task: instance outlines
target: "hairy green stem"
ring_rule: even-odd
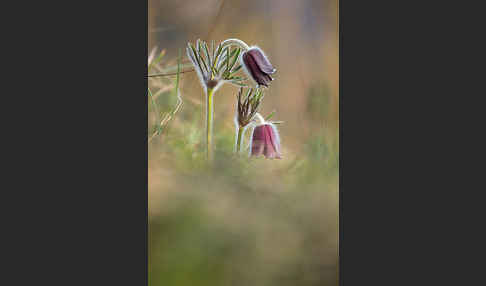
[[[244,50],[242,51],[247,51],[250,47],[244,42],[241,40],[235,38],[231,38],[226,40],[221,43],[222,47],[224,47],[228,45],[235,45],[240,47]]]
[[[213,99],[214,89],[209,89],[208,87],[206,97],[207,101],[206,108],[206,139],[207,157],[209,161],[213,158],[212,149],[212,142],[213,120]]]
[[[242,150],[241,149],[243,138],[244,133],[245,129],[240,126],[238,128],[237,142],[236,149],[236,153],[238,153]]]

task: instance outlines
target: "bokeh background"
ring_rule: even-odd
[[[163,128],[161,134],[152,138],[159,113],[172,112],[177,105],[176,76],[156,77],[148,78],[156,108],[149,99],[148,135],[150,139],[148,147],[149,245],[149,286],[210,285],[338,285],[339,187],[339,91],[338,0],[184,0],[148,0],[148,53],[153,55],[152,60],[164,49],[164,55],[159,64],[153,66],[149,74],[176,72],[179,50],[182,54],[182,70],[190,70],[191,66],[185,54],[187,42],[195,43],[196,39],[219,42],[228,38],[239,38],[249,44],[261,47],[277,70],[275,79],[265,93],[261,113],[265,116],[275,111],[272,120],[285,121],[278,126],[282,143],[283,160],[237,158],[232,154],[235,128],[233,121],[238,88],[227,83],[215,94],[215,162],[209,166],[204,159],[204,94],[195,73],[190,71],[179,75],[179,93],[183,103]]]

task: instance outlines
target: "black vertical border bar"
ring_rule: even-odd
[[[6,189],[21,196],[20,204],[9,199],[4,199],[13,209],[9,217],[26,216],[23,221],[15,223],[15,229],[3,231],[19,242],[18,246],[9,244],[20,270],[13,280],[35,277],[39,284],[56,285],[148,285],[148,223],[147,76],[148,1],[61,1],[55,3],[29,3],[28,8],[20,7],[21,21],[8,26],[9,33],[16,36],[9,41],[16,51],[26,50],[10,57],[21,70],[17,72],[9,69],[9,76],[23,81],[15,85],[15,93],[8,97],[22,99],[18,104],[5,103],[4,108],[15,112],[14,116],[8,118],[7,126],[21,117],[26,122],[15,128],[22,138],[8,132],[8,136],[17,145],[26,144],[19,150],[6,148],[18,166],[9,164],[7,177],[13,177],[9,170],[20,170],[21,175]]]
[[[338,11],[339,19],[338,17],[339,53],[339,121],[339,244],[338,242],[339,248],[338,252],[339,254],[339,266],[338,270],[339,274],[339,285],[344,285],[343,282],[343,51],[343,25],[342,0],[338,0]]]
[[[144,96],[144,103],[146,108],[144,110],[145,123],[142,136],[143,136],[145,149],[144,152],[145,166],[144,170],[145,174],[145,222],[144,228],[145,238],[145,260],[144,264],[145,272],[145,277],[143,285],[148,285],[148,136],[147,138],[148,130],[148,126],[147,122],[148,118],[148,96]],[[149,22],[148,13],[148,1],[144,1],[145,5],[145,11],[144,15],[145,21],[145,41],[144,45],[145,49],[145,55],[144,78],[144,90],[147,91],[148,89],[148,63],[146,59],[148,58],[148,20]]]

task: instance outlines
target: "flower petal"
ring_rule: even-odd
[[[251,144],[251,155],[254,156],[258,156],[262,154],[264,150],[264,130],[263,126],[258,126],[254,128]]]
[[[267,129],[268,125],[264,125],[264,131],[265,129],[264,136],[265,136],[264,139],[265,144],[263,145],[265,146],[264,150],[264,154],[266,158],[268,158],[272,159],[275,155],[275,151],[274,147],[272,143],[271,136],[271,131],[269,131],[268,127]]]
[[[264,54],[262,50],[256,47],[253,47],[246,52],[250,54],[258,66],[261,71],[267,74],[272,74],[276,72],[276,70]]]
[[[267,153],[269,158],[276,158],[281,159],[279,149],[280,149],[278,136],[277,136],[275,127],[267,123],[267,125],[265,125],[267,133],[268,138],[267,141]]]
[[[246,53],[245,53],[242,58],[247,71],[249,72],[251,77],[258,83],[258,84],[267,86],[266,85],[265,79],[263,78],[264,74],[261,72],[252,56],[250,54]]]
[[[259,156],[263,154],[267,159],[281,159],[279,140],[278,134],[276,128],[271,123],[267,123],[255,127],[253,131],[251,142],[251,156]]]

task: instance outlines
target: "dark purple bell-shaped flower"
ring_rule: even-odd
[[[247,72],[255,81],[259,85],[263,86],[268,87],[268,83],[274,79],[270,75],[275,73],[276,69],[272,65],[264,54],[262,50],[257,47],[252,47],[242,54],[242,63],[245,68]]]
[[[250,148],[251,156],[257,156],[257,157],[263,154],[266,158],[274,159],[272,158],[281,159],[280,146],[280,140],[277,129],[273,124],[269,123],[265,123],[255,127],[252,135]]]

